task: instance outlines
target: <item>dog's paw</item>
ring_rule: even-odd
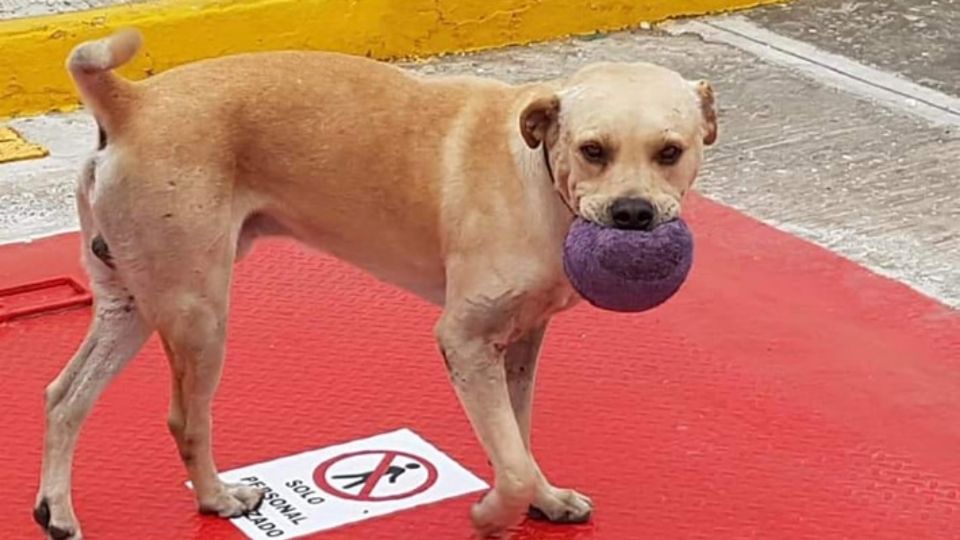
[[[257,510],[263,502],[264,490],[240,484],[222,484],[221,489],[213,496],[199,502],[199,509],[201,513],[219,516],[225,518],[233,518],[242,516]]]
[[[590,519],[594,507],[591,499],[573,490],[549,487],[539,492],[528,512],[532,519],[557,523],[585,523]]]
[[[498,538],[508,529],[520,524],[523,518],[523,506],[511,505],[495,490],[491,490],[478,502],[471,508],[471,518],[478,538]]]
[[[47,538],[51,540],[82,540],[82,535],[71,507],[68,502],[50,504],[50,500],[45,497],[40,497],[33,511],[33,519],[44,531]]]

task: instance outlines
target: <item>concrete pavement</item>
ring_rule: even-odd
[[[70,12],[122,4],[133,3],[140,0],[0,0],[0,18],[4,19],[28,17]]]
[[[829,51],[849,56],[867,64],[902,74],[915,82],[956,95],[960,86],[960,0],[874,0],[870,1],[802,0],[773,8],[759,9],[747,13],[746,17],[777,33],[810,42]]]

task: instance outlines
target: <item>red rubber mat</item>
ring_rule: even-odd
[[[514,539],[960,539],[960,314],[822,250],[709,202],[697,200],[688,213],[698,241],[693,277],[673,301],[650,313],[632,316],[604,313],[583,305],[556,320],[546,344],[536,407],[535,440],[540,463],[558,485],[572,485],[593,496],[598,507],[592,524],[570,527],[527,522]],[[227,469],[407,426],[486,479],[490,470],[449,387],[431,335],[435,309],[333,261],[285,243],[263,245],[238,267],[227,368],[216,406],[215,438],[220,467]],[[197,514],[173,443],[166,431],[167,367],[155,341],[106,392],[81,436],[75,471],[75,504],[88,539],[241,539],[231,524]],[[4,380],[0,400],[4,428],[0,432],[0,539],[40,538],[30,517],[38,476],[42,420],[42,390],[81,341],[89,315],[85,308],[4,323],[0,328]],[[475,494],[316,535],[325,539],[464,539],[471,536],[467,515]],[[0,286],[75,271],[76,237],[70,235],[32,245],[0,249]]]

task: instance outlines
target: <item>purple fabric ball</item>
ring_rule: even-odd
[[[651,231],[623,230],[606,227],[578,218],[572,225],[565,241],[563,263],[569,280],[580,295],[596,307],[618,312],[637,312],[651,309],[663,303],[676,293],[687,277],[693,261],[693,238],[685,223],[678,219],[663,224]]]

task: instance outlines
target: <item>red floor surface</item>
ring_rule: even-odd
[[[513,536],[519,539],[835,539],[960,539],[960,314],[815,247],[711,203],[698,200],[688,215],[698,240],[696,267],[688,284],[672,302],[649,314],[630,316],[606,313],[584,306],[558,318],[547,340],[536,406],[535,437],[540,463],[556,483],[574,486],[592,495],[598,507],[593,524],[571,527],[527,523]],[[286,243],[262,246],[240,266],[235,288],[227,371],[216,405],[216,449],[224,469],[408,426],[487,479],[490,470],[448,385],[430,333],[436,310],[335,262]],[[229,523],[198,515],[165,422],[168,391],[166,364],[155,341],[107,391],[81,436],[75,471],[75,503],[88,539],[222,539],[242,537]],[[80,342],[90,313],[82,309],[0,324],[4,384],[0,399],[4,428],[0,434],[0,539],[40,538],[30,516],[40,463],[42,390]],[[473,495],[322,534],[324,539],[464,539],[470,536],[467,514]],[[0,250],[0,286],[75,270],[75,236]]]

